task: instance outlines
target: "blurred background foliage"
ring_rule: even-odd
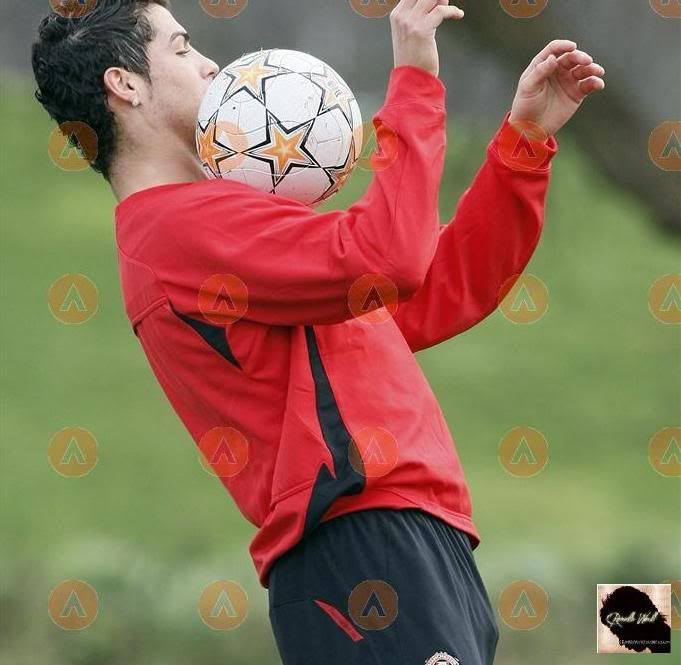
[[[680,580],[680,480],[659,476],[648,463],[648,440],[658,429],[680,424],[679,327],[658,323],[648,311],[647,292],[656,278],[679,270],[677,174],[663,173],[649,162],[646,144],[652,127],[679,116],[678,39],[681,21],[659,18],[645,0],[551,3],[540,17],[523,21],[509,18],[494,1],[461,2],[468,21],[448,27],[441,40],[450,119],[448,156],[441,195],[441,219],[448,220],[483,159],[485,147],[511,101],[517,78],[531,56],[554,36],[574,38],[608,69],[608,92],[586,103],[577,123],[560,133],[544,235],[527,272],[540,276],[550,290],[549,313],[533,325],[512,325],[498,311],[470,332],[417,355],[448,419],[472,491],[475,519],[484,541],[474,553],[492,600],[514,579],[532,579],[546,588],[551,602],[546,622],[531,632],[512,631],[502,623],[497,662],[506,665],[595,663],[596,584]],[[120,294],[113,231],[113,195],[97,174],[60,172],[47,156],[50,119],[33,99],[27,50],[47,1],[0,5],[1,119],[5,129],[1,155],[2,230],[0,288],[5,309],[1,329],[3,374],[1,389],[2,476],[0,566],[0,663],[10,665],[147,665],[279,663],[268,622],[266,593],[258,584],[247,549],[255,529],[242,518],[218,481],[202,470],[193,443],[158,386],[125,316]],[[193,33],[195,45],[222,65],[255,48],[277,46],[310,51],[336,67],[356,91],[366,119],[379,107],[391,65],[388,21],[362,19],[342,0],[252,1],[239,17],[224,22],[207,16],[195,2],[175,0],[176,18]],[[97,620],[85,631],[59,630],[47,615],[47,595],[62,579],[84,579],[98,589],[100,604]],[[203,624],[196,610],[202,588],[217,579],[235,579],[249,592],[250,615],[237,631],[216,633]],[[84,479],[64,479],[47,464],[47,444],[55,432],[67,426],[87,427],[98,438],[100,462]],[[58,324],[47,308],[48,287],[65,272],[87,274],[99,288],[99,311],[86,325]],[[529,480],[509,476],[496,459],[500,438],[518,424],[542,430],[549,442],[550,464]],[[345,207],[363,193],[371,175],[359,169],[330,207]],[[656,662],[672,662],[673,655],[656,655]],[[672,649],[678,653],[681,643],[675,632]]]

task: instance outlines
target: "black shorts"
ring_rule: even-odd
[[[270,619],[283,665],[492,665],[499,636],[495,613],[478,571],[467,534],[418,509],[371,509],[349,513],[324,522],[274,563],[270,573],[268,589]]]

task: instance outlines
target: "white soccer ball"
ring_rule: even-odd
[[[212,82],[201,104],[196,130],[197,150],[207,177],[237,180],[260,190],[292,198],[309,205],[319,204],[337,193],[352,171],[362,151],[363,134],[361,113],[353,93],[345,82],[331,67],[311,55],[293,50],[271,49],[247,54],[224,68]]]

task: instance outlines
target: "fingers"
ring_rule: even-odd
[[[417,0],[400,0],[400,1],[393,11],[399,13],[403,11],[408,11],[412,9],[414,5],[419,1]]]
[[[565,53],[575,50],[577,48],[577,44],[573,40],[558,39],[550,42],[531,62],[528,71],[547,59],[551,55],[558,57]]]
[[[596,76],[591,76],[578,82],[578,86],[581,92],[585,95],[595,92],[600,91],[604,89],[606,85],[604,80]]]
[[[464,11],[456,6],[440,3],[428,14],[426,21],[431,28],[436,28],[446,20],[461,20],[464,16]]]
[[[438,3],[439,0],[401,0],[393,11],[396,13],[405,13],[410,14],[414,11],[423,15],[430,12]]]
[[[600,65],[596,63],[591,63],[591,64],[574,67],[571,71],[573,77],[578,80],[582,80],[591,76],[602,77],[605,73],[605,69]]]
[[[411,18],[416,19],[428,16],[434,19],[429,22],[431,26],[435,23],[436,26],[447,18],[462,18],[464,14],[463,10],[454,6],[450,6],[450,0],[401,0],[394,10],[395,13],[408,13]]]
[[[554,54],[550,54],[544,61],[534,66],[534,67],[526,76],[523,82],[529,92],[539,89],[548,78],[554,74],[554,72],[558,70],[559,66],[558,60]]]
[[[441,25],[446,19],[453,19],[457,20],[464,17],[464,12],[460,8],[449,4],[450,0],[401,0],[392,13],[392,18],[398,20],[403,19],[413,24],[418,20],[423,27],[429,30],[435,29]]]
[[[587,65],[593,62],[593,58],[585,52],[580,50],[574,50],[558,57],[558,63],[563,68],[569,70],[578,65]]]
[[[558,59],[561,66],[578,82],[577,86],[581,94],[586,96],[591,93],[603,90],[606,84],[602,77],[605,75],[605,70],[599,63],[594,63],[592,57],[582,51],[576,51],[570,54],[567,54]]]
[[[585,52],[576,48],[576,44],[570,40],[554,40],[536,56],[531,65],[520,78],[531,86],[536,86],[542,83],[547,77],[551,75],[559,68],[571,73],[578,80],[593,76],[600,77],[605,74],[604,68],[593,62],[592,56]],[[542,55],[547,55],[544,59],[540,59]]]

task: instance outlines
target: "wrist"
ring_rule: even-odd
[[[546,141],[552,134],[540,123],[538,118],[533,118],[526,115],[518,114],[511,110],[507,118],[508,124],[512,125],[517,131],[533,141]]]
[[[438,68],[434,68],[428,65],[416,63],[412,61],[403,61],[396,58],[394,61],[394,68],[405,67],[412,67],[423,71],[433,76],[437,77],[439,74]]]
[[[433,106],[445,108],[446,90],[443,82],[436,76],[422,68],[411,64],[405,64],[394,67],[390,74],[385,104],[403,103],[412,100],[418,100]]]
[[[541,173],[548,170],[559,148],[556,138],[552,135],[548,135],[539,125],[528,120],[520,120],[513,116],[512,111],[507,111],[497,131],[488,147],[495,160],[514,171],[536,172]]]

